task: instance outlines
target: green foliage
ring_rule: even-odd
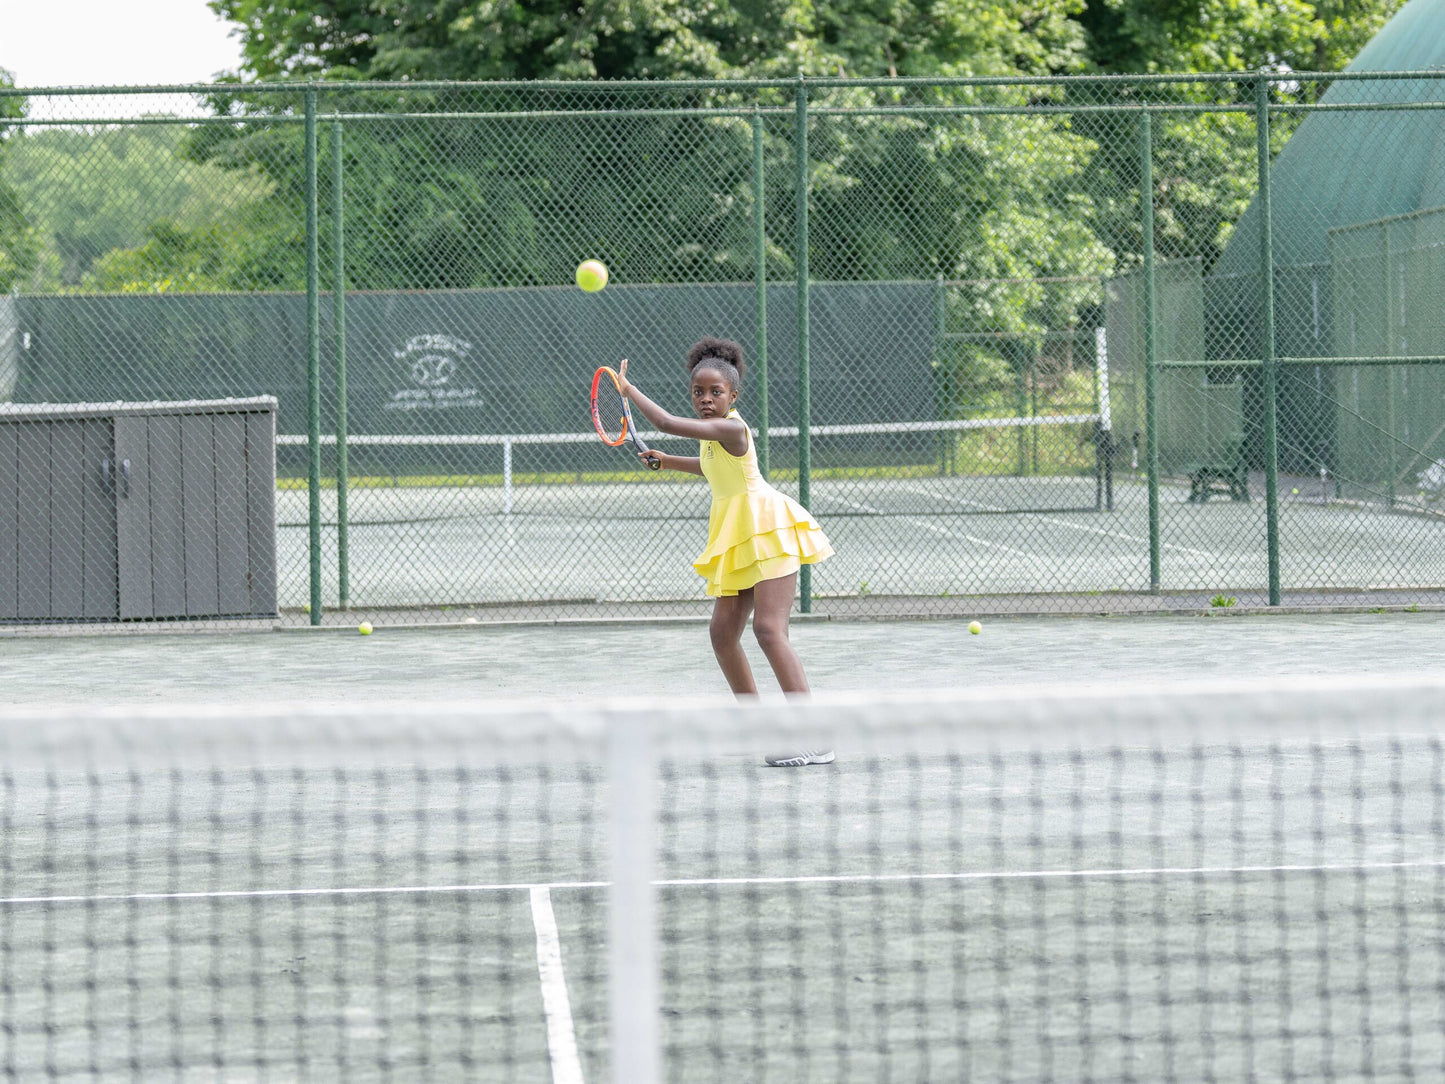
[[[4,123],[8,120],[23,117],[26,105],[24,98],[0,95],[0,293],[8,293],[32,275],[38,256],[38,239],[27,221],[21,197],[7,181],[2,168],[16,138],[16,130]],[[13,87],[13,78],[8,71],[0,68],[0,88]]]
[[[1145,72],[1333,71],[1343,69],[1403,4],[1402,0],[1168,0],[1089,0],[1079,19],[1087,34],[1090,69],[1110,73]],[[1158,115],[1154,121],[1155,243],[1161,259],[1199,259],[1206,275],[1216,262],[1254,192],[1255,137],[1252,116],[1238,114]],[[1075,126],[1095,139],[1101,149],[1090,164],[1087,188],[1098,214],[1098,237],[1115,254],[1121,271],[1135,264],[1140,247],[1137,190],[1139,175],[1137,128],[1114,117],[1083,118]],[[1199,84],[1184,98],[1196,102],[1232,102],[1252,92],[1245,84]],[[1285,142],[1301,117],[1283,113],[1273,122],[1276,149]],[[1275,98],[1316,97],[1325,84],[1314,80],[1297,90],[1276,86]]]
[[[528,285],[565,280],[574,251],[607,251],[614,273],[623,281],[739,281],[751,274],[751,129],[738,121],[650,118],[644,127],[606,121],[347,127],[348,276],[357,288]],[[616,79],[820,74],[899,75],[1050,73],[1081,68],[1080,0],[1045,0],[1044,4],[961,0],[942,6],[907,0],[856,0],[820,8],[794,3],[718,3],[702,7],[677,0],[594,0],[514,6],[443,0],[407,4],[356,0],[301,6],[258,0],[212,0],[215,11],[241,25],[247,75],[433,79]],[[814,273],[827,279],[1026,274],[1060,265],[1092,271],[1109,263],[1084,222],[1048,202],[1088,153],[1052,122],[1036,125],[1029,189],[1014,184],[1015,165],[998,159],[987,127],[959,133],[896,118],[819,128],[815,157],[817,252],[835,257]],[[257,165],[276,181],[276,200],[291,198],[297,155],[295,130],[252,135],[219,129],[198,132],[189,149],[196,162]],[[779,204],[789,199],[791,144],[787,132],[769,133],[766,159]],[[772,245],[775,275],[792,274],[787,242]],[[645,224],[620,218],[621,206],[663,209]],[[392,108],[384,95],[355,95],[347,108]],[[239,90],[216,107],[265,110]],[[1008,251],[1009,242],[1034,243],[1035,256],[1019,259]],[[992,210],[981,233],[974,220],[981,205]],[[891,212],[878,217],[879,190],[886,190]],[[408,108],[434,107],[413,93]]]
[[[239,26],[246,74],[256,78],[357,74],[379,79],[613,79],[790,75],[798,72],[876,76],[1145,71],[1336,70],[1346,65],[1404,0],[995,0],[841,0],[817,5],[790,0],[721,0],[703,5],[681,0],[535,0],[520,5],[467,0],[210,0],[213,11]]]
[[[1405,0],[1179,0],[1090,0],[1078,20],[1087,32],[1091,64],[1098,70],[1116,72],[1220,72],[1270,69],[1284,71],[1334,71],[1346,66]]]
[[[1223,594],[1219,594],[1210,599],[1210,606],[1214,608],[1229,608],[1234,607],[1237,603],[1237,598],[1233,596],[1227,596]]]
[[[791,75],[801,70],[816,74],[901,75],[1040,73],[1074,70],[1083,62],[1083,29],[1074,19],[1084,9],[1081,0],[955,0],[942,4],[911,0],[844,0],[820,6],[795,1],[722,0],[704,5],[682,0],[532,0],[524,5],[464,0],[328,0],[324,3],[283,3],[272,0],[211,0],[212,10],[240,26],[246,73],[260,78],[352,72],[379,79],[617,79]]]
[[[130,249],[115,249],[98,258],[84,280],[85,289],[121,293],[219,292],[239,290],[299,290],[305,288],[304,264],[298,254],[304,252],[304,226],[274,207],[242,224],[234,220],[188,228],[163,220],[148,227],[145,242]]]
[[[31,290],[73,287],[88,283],[92,270],[107,253],[142,245],[148,238],[191,231],[220,231],[234,235],[233,244],[247,244],[245,213],[268,195],[273,186],[257,170],[225,168],[189,161],[179,154],[187,130],[177,125],[144,125],[126,128],[44,129],[12,139],[0,176],[13,187],[40,248],[26,284]],[[183,268],[166,268],[165,276],[185,275]]]
[[[842,0],[822,6],[787,0],[536,0],[523,5],[457,0],[210,0],[213,10],[239,26],[244,79],[597,79],[595,92],[566,99],[531,96],[546,109],[622,103],[606,80],[694,77],[1039,75],[1100,71],[1338,68],[1348,61],[1401,0],[949,0]],[[1048,115],[818,116],[811,129],[814,276],[826,280],[942,278],[949,283],[944,324],[977,337],[950,343],[937,360],[944,399],[959,407],[958,386],[1009,412],[1021,369],[1069,376],[1074,347],[1048,335],[1090,320],[1102,301],[1097,280],[1132,267],[1139,254],[1137,128],[1119,114]],[[619,281],[743,281],[751,276],[751,130],[744,119],[672,117],[347,124],[345,142],[348,273],[353,288],[455,288],[568,282],[576,252],[606,252]],[[304,282],[300,213],[305,186],[299,125],[39,131],[2,168],[16,192],[0,187],[0,282],[123,291],[298,289]],[[1161,257],[1213,264],[1253,192],[1253,127],[1248,115],[1159,115],[1155,128],[1156,241]],[[769,275],[791,276],[791,132],[781,117],[766,132]],[[488,89],[465,92],[355,92],[340,103],[347,111],[516,110],[522,93]],[[819,105],[959,103],[959,91],[815,91]],[[215,111],[254,119],[299,109],[298,99],[249,95],[241,84],[212,95]],[[1101,91],[1096,87],[977,90],[993,105],[1061,104]],[[1248,87],[1201,85],[1183,93],[1190,100],[1236,100]],[[321,117],[322,205],[328,204],[328,124]],[[681,109],[727,99],[725,91],[667,99]]]

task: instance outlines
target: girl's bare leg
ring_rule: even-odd
[[[714,653],[732,692],[739,697],[757,695],[757,690],[749,663],[741,644],[741,639],[754,604],[753,590],[748,589],[735,596],[721,596],[716,599],[709,630]]]
[[[808,693],[809,686],[801,663],[789,640],[789,617],[796,590],[796,573],[788,576],[760,582],[753,589],[755,612],[753,619],[754,633],[776,676],[780,686],[785,693]]]

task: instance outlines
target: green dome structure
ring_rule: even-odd
[[[1316,113],[1306,117],[1272,164],[1272,229],[1276,265],[1298,266],[1329,261],[1328,230],[1445,205],[1445,111]],[[1445,70],[1445,0],[1410,0],[1345,68],[1349,73]],[[1396,79],[1336,82],[1321,100],[1324,105],[1445,101],[1445,80]],[[1216,268],[1216,274],[1253,273],[1259,264],[1257,200],[1243,214]]]
[[[1335,492],[1393,507],[1445,454],[1445,318],[1445,126],[1445,0],[1410,0],[1345,69],[1351,73],[1442,73],[1440,78],[1413,76],[1335,80],[1319,104],[1347,108],[1307,112],[1271,164],[1271,228],[1274,292],[1274,354],[1281,362],[1277,392],[1278,462],[1283,472],[1333,478]],[[1262,371],[1226,363],[1261,358],[1260,211],[1257,197],[1242,215],[1225,250],[1190,299],[1171,304],[1167,288],[1160,293],[1162,323],[1201,328],[1194,341],[1205,359],[1223,362],[1201,385],[1184,369],[1168,372],[1162,388],[1161,443],[1174,459],[1218,458],[1221,432],[1242,443],[1251,466],[1261,467],[1264,459]],[[1202,422],[1170,424],[1170,417],[1206,419]]]

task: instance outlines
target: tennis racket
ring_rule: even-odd
[[[619,446],[628,441],[651,470],[660,470],[661,462],[637,434],[627,399],[620,392],[620,377],[611,367],[601,366],[596,371],[592,380],[590,405],[592,421],[600,439],[609,446]]]

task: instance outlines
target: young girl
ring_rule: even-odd
[[[627,381],[625,359],[619,367],[623,392],[654,427],[665,433],[701,441],[697,458],[649,452],[664,468],[703,475],[710,484],[712,498],[707,545],[693,566],[706,581],[707,593],[716,598],[710,629],[712,647],[730,688],[738,697],[756,695],[757,690],[741,639],[751,613],[755,635],[784,693],[807,693],[809,689],[804,670],[789,640],[789,621],[799,567],[825,559],[834,552],[819,525],[800,504],[771,487],[760,475],[751,433],[734,407],[739,394],[744,363],[741,347],[735,342],[708,337],[691,347],[687,361],[695,420],[674,416],[653,402]],[[829,763],[835,758],[832,750],[810,750],[765,758],[769,764],[788,766]]]

